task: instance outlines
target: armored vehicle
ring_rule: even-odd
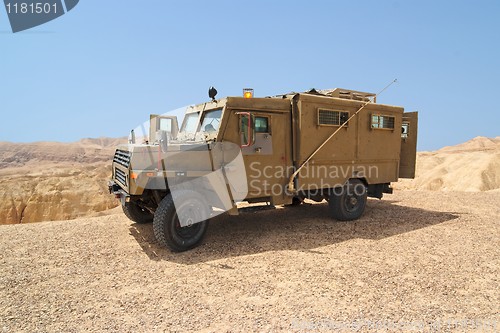
[[[327,200],[332,218],[345,221],[358,219],[364,212],[368,197],[382,198],[384,193],[392,193],[391,183],[401,178],[414,178],[415,169],[418,113],[412,112],[405,113],[403,107],[377,104],[375,94],[344,89],[316,90],[259,98],[253,97],[253,90],[244,89],[244,96],[216,99],[216,89],[209,90],[210,101],[186,108],[184,118],[179,129],[176,117],[151,115],[149,129],[140,142],[132,136],[128,144],[118,147],[114,156],[112,168],[112,179],[109,183],[110,192],[120,199],[125,216],[137,223],[152,223],[155,236],[160,244],[174,251],[184,251],[199,245],[206,231],[210,217],[225,212],[237,216],[239,202],[266,203],[270,205],[299,205],[305,198],[319,202]]]

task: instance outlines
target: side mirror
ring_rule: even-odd
[[[129,144],[135,144],[136,142],[135,131],[133,130],[131,130],[128,140]]]

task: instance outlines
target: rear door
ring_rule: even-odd
[[[418,112],[408,112],[403,114],[403,117],[401,133],[401,148],[400,157],[399,174],[399,178],[415,178],[416,158],[417,141],[418,123]]]

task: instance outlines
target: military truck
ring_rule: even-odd
[[[392,193],[391,183],[401,178],[414,178],[415,170],[418,112],[404,112],[403,107],[377,104],[375,94],[345,89],[314,90],[257,98],[250,89],[244,90],[244,96],[216,99],[216,89],[210,88],[209,95],[211,100],[187,108],[180,129],[174,116],[151,115],[149,134],[139,143],[132,137],[129,144],[118,147],[114,156],[109,189],[121,202],[125,216],[137,223],[152,223],[155,236],[158,242],[176,252],[190,249],[200,244],[207,229],[210,218],[224,212],[233,215],[239,215],[238,205],[242,202],[276,205],[300,205],[306,198],[319,202],[327,200],[332,218],[347,221],[358,219],[364,212],[368,196],[381,199],[384,193]]]

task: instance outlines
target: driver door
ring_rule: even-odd
[[[275,111],[261,111],[257,110],[253,111],[236,112],[239,116],[238,120],[241,149],[245,165],[248,184],[248,198],[258,198],[271,197],[270,201],[274,204],[281,204],[285,198],[285,187],[288,181],[288,176],[291,164],[290,133],[289,127],[290,121],[290,114],[285,112]],[[252,119],[249,126],[248,119]]]

